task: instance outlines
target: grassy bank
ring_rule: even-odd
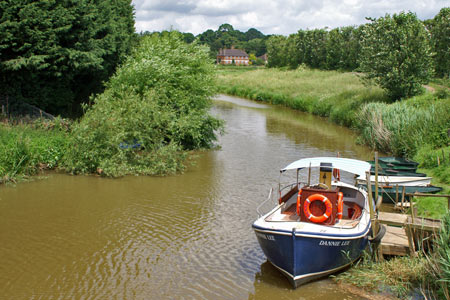
[[[361,83],[356,73],[343,73],[335,71],[323,71],[304,68],[295,70],[290,70],[259,68],[229,67],[218,67],[218,83],[220,92],[259,101],[264,101],[285,106],[317,115],[331,118],[335,123],[354,128],[358,122],[356,113],[363,104],[373,102],[384,102],[388,100],[380,88],[368,88]]]
[[[442,219],[441,228],[433,243],[434,252],[430,253],[421,253],[415,257],[397,257],[375,263],[368,254],[354,266],[346,272],[340,274],[334,278],[336,282],[350,284],[372,292],[387,293],[392,294],[402,299],[415,299],[420,295],[427,299],[450,299],[450,265],[449,261],[450,253],[450,213],[446,212]]]
[[[26,178],[37,173],[40,169],[53,169],[58,166],[66,150],[68,140],[69,124],[65,121],[61,119],[51,121],[40,119],[30,123],[15,124],[10,122],[5,119],[0,124],[0,183],[15,181]]]
[[[436,166],[429,166],[430,157],[419,154],[432,151],[445,152],[450,142],[450,138],[447,131],[450,127],[450,93],[447,89],[448,81],[439,79],[432,83],[434,92],[427,92],[422,95],[389,104],[384,91],[376,87],[368,87],[363,85],[359,78],[360,74],[331,71],[324,71],[301,68],[294,70],[259,68],[231,67],[218,67],[218,82],[221,92],[259,101],[264,101],[274,104],[279,104],[321,116],[328,117],[335,123],[356,129],[359,133],[359,142],[379,151],[403,157],[415,158],[425,167],[433,169],[434,176],[438,176],[443,183],[450,184],[450,178],[448,168],[442,167],[438,170]]]

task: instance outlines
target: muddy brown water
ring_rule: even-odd
[[[360,299],[360,297],[341,290],[329,279],[314,282],[294,290],[282,274],[266,261],[250,226],[257,217],[256,206],[267,197],[270,187],[277,183],[280,168],[297,159],[313,156],[335,156],[338,151],[346,158],[370,159],[372,155],[369,149],[355,145],[355,136],[351,131],[310,115],[221,95],[214,103],[212,113],[226,121],[226,133],[219,139],[220,149],[198,153],[194,164],[184,174],[166,177],[128,177],[117,179],[49,173],[48,178],[11,186],[0,186],[0,299],[332,299]]]

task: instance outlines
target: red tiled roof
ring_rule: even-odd
[[[218,55],[231,56],[241,56],[248,57],[248,55],[244,50],[236,49],[220,49]]]

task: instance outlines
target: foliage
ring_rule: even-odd
[[[266,47],[265,42],[269,36],[266,36],[255,28],[251,28],[247,31],[243,32],[234,29],[232,25],[226,23],[221,25],[220,25],[217,31],[210,29],[200,34],[196,37],[201,43],[210,46],[210,54],[211,58],[215,58],[220,48],[230,48],[233,46],[238,49],[243,49],[248,53],[253,53],[257,56],[260,56],[266,53]]]
[[[338,282],[349,283],[367,290],[379,292],[384,292],[388,291],[392,292],[399,297],[404,298],[414,290],[414,288],[418,287],[425,281],[429,279],[426,270],[427,262],[424,257],[397,257],[378,263],[374,262],[369,259],[365,259],[360,262],[347,271],[339,274],[335,279]]]
[[[448,211],[441,221],[441,228],[435,242],[435,250],[431,257],[428,257],[427,272],[431,278],[427,281],[428,289],[431,290],[436,291],[432,297],[438,299],[450,299],[450,214]]]
[[[393,154],[397,156],[408,157],[413,157],[417,152],[419,148],[425,145],[433,145],[437,147],[443,146],[450,142],[447,131],[450,125],[450,107],[449,103],[450,99],[441,100],[436,98],[431,94],[415,97],[406,101],[398,102],[392,104],[382,103],[369,103],[362,107],[358,119],[360,135],[360,141],[379,151]]]
[[[332,70],[355,70],[358,66],[357,62],[360,49],[360,43],[359,43],[362,26],[358,28],[349,26],[334,29],[330,31],[324,29],[304,30],[300,30],[295,34],[289,35],[288,37],[280,36],[273,36],[268,39],[267,44],[267,49],[269,60],[269,67],[287,67],[294,69],[303,64],[309,67],[314,68]]]
[[[350,127],[357,126],[356,112],[365,102],[385,101],[384,95],[381,89],[364,87],[356,75],[351,73],[342,73],[334,71],[321,71],[300,67],[295,70],[270,69],[264,68],[255,69],[247,68],[220,68],[218,80],[220,91],[225,93],[255,100],[284,105],[299,110],[312,113],[317,115],[330,117],[333,122]]]
[[[287,42],[287,38],[281,35],[276,35],[270,37],[267,42],[268,65],[269,67],[273,67],[286,66],[287,64],[285,52],[285,50]]]
[[[422,92],[422,85],[428,82],[431,76],[432,70],[431,50],[429,43],[429,34],[421,21],[417,19],[416,15],[411,12],[407,13],[393,14],[392,18],[389,14],[373,21],[362,29],[362,33],[360,63],[361,70],[366,73],[365,79],[369,82],[374,82],[387,91],[391,99],[395,100],[416,95]]]
[[[40,119],[30,124],[24,124],[11,126],[9,123],[0,123],[0,182],[16,181],[17,179],[36,174],[40,169],[45,168],[53,169],[58,166],[66,150],[70,125],[64,120],[58,118],[53,121],[43,120]]]
[[[435,71],[438,76],[450,78],[450,15],[450,8],[442,8],[432,21],[431,24],[431,42],[433,49],[434,55],[434,59]]]
[[[9,96],[11,100],[16,99],[25,101],[53,114],[68,114],[75,111],[79,101],[86,101],[91,93],[102,90],[102,82],[108,78],[131,47],[134,30],[133,8],[130,0],[106,1],[68,0],[24,1],[6,0],[0,2],[0,97]]]
[[[419,162],[421,167],[426,168],[431,170],[432,175],[438,178],[442,182],[446,184],[450,184],[450,146],[439,147],[435,148],[432,144],[428,144],[421,147],[417,153],[414,158],[418,162]]]
[[[156,34],[144,37],[136,50],[117,71],[108,83],[105,92],[96,97],[94,105],[88,109],[79,123],[74,126],[70,149],[66,156],[66,168],[74,173],[89,173],[96,172],[109,176],[119,176],[127,174],[162,174],[173,173],[182,169],[186,150],[211,147],[216,137],[215,131],[221,128],[221,122],[207,114],[211,103],[210,97],[215,93],[213,81],[214,75],[214,68],[208,57],[208,49],[195,43],[185,44],[178,32],[167,32],[161,36]]]

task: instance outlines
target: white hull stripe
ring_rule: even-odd
[[[368,226],[365,231],[360,234],[356,236],[344,236],[346,235],[340,236],[316,235],[312,234],[307,234],[297,233],[296,231],[295,236],[298,237],[306,237],[322,239],[327,238],[325,239],[342,240],[347,240],[358,239],[363,237],[366,236],[370,228],[370,226]],[[268,230],[254,228],[254,232],[255,231],[263,233],[268,233],[278,235],[292,236],[292,232],[284,232]]]

